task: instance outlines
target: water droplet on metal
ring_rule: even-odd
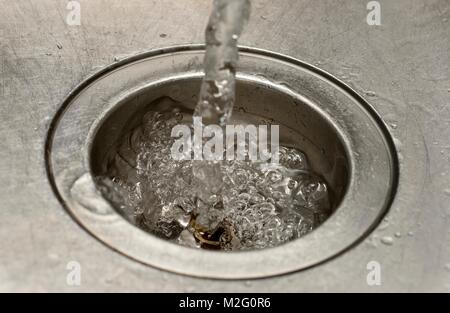
[[[381,242],[386,245],[390,246],[394,244],[394,239],[392,237],[388,236],[381,238]]]

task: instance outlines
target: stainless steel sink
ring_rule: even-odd
[[[124,220],[119,213],[99,196],[96,203],[83,203],[83,195],[96,192],[95,185],[85,185],[92,175],[104,172],[109,150],[146,106],[159,96],[170,95],[184,101],[196,94],[201,70],[201,43],[210,8],[209,2],[173,1],[81,1],[81,26],[68,26],[66,3],[44,0],[32,6],[28,3],[1,3],[0,50],[1,173],[0,192],[0,291],[242,291],[450,291],[449,173],[450,103],[449,53],[450,8],[446,0],[424,1],[414,0],[382,1],[382,26],[370,26],[366,23],[367,7],[349,0],[338,6],[325,1],[253,1],[253,16],[240,42],[244,47],[238,72],[239,86],[238,96],[245,111],[276,120],[304,136],[304,149],[314,156],[316,168],[336,189],[335,213],[318,230],[307,236],[277,248],[253,252],[224,254],[181,248],[146,234]],[[68,284],[67,277],[74,261],[81,266],[81,281],[79,285]],[[381,280],[380,285],[371,285],[367,279],[374,261],[379,265]],[[118,132],[106,132],[114,123]],[[278,106],[274,108],[272,99],[277,99]]]

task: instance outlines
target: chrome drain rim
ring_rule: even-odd
[[[189,45],[156,50],[118,62],[89,78],[70,93],[53,120],[47,141],[46,156],[48,175],[54,190],[60,201],[76,221],[95,237],[113,249],[142,263],[173,272],[200,277],[227,279],[249,279],[280,275],[308,268],[321,263],[346,251],[365,238],[379,222],[389,207],[396,191],[398,168],[395,147],[383,122],[367,102],[349,87],[331,75],[313,66],[287,56],[252,48],[241,48],[243,64],[239,78],[252,80],[256,83],[266,84],[300,97],[306,97],[296,92],[296,85],[303,80],[324,91],[324,96],[335,100],[336,106],[324,108],[324,115],[341,131],[351,162],[351,177],[346,196],[335,213],[319,228],[306,236],[277,247],[263,250],[227,253],[191,249],[174,244],[150,235],[127,222],[100,195],[93,184],[89,153],[93,136],[104,118],[117,104],[138,91],[169,80],[201,76],[202,45]],[[91,183],[92,193],[100,196],[93,209],[87,209],[90,205],[75,201],[72,186],[81,177]],[[291,79],[290,87],[282,86],[268,74],[264,79],[255,75],[262,67],[284,69],[293,77],[284,77],[284,81]],[[170,66],[162,66],[160,61],[166,57],[179,60]],[[333,120],[332,116],[337,116],[342,120]],[[321,109],[320,103],[312,103]],[[363,119],[351,120],[356,116]]]

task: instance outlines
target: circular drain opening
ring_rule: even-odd
[[[192,162],[173,161],[170,156],[173,140],[170,140],[172,125],[179,125],[184,117],[186,123],[191,124],[201,80],[195,76],[180,79],[174,78],[169,81],[145,88],[118,103],[103,121],[99,121],[99,127],[94,136],[90,154],[92,170],[104,195],[123,216],[133,224],[164,239],[196,248],[248,250],[276,246],[305,235],[319,226],[334,210],[343,198],[347,186],[350,163],[339,130],[316,109],[271,82],[243,74],[238,77],[236,102],[238,106],[232,116],[231,125],[280,125],[280,141],[282,148],[281,163],[288,167],[274,166],[259,168],[260,164],[251,164],[240,162],[224,163],[222,169],[226,184],[221,192],[224,196],[226,209],[212,209],[212,214],[226,212],[221,223],[209,227],[215,230],[208,235],[194,230],[199,227],[195,212],[186,212],[183,207],[193,208],[196,200],[192,195]],[[283,202],[294,198],[298,207],[293,209]],[[241,178],[252,177],[243,183]],[[281,119],[274,120],[274,115]]]
[[[177,101],[194,105],[202,72],[203,51],[201,46],[189,46],[154,51],[116,64],[86,81],[72,93],[55,119],[48,142],[47,159],[50,178],[60,199],[75,219],[93,235],[114,249],[141,262],[174,272],[202,277],[233,279],[256,278],[277,275],[303,269],[322,262],[344,251],[360,240],[378,223],[391,201],[396,182],[396,160],[392,143],[383,124],[367,104],[349,88],[331,76],[307,64],[278,54],[242,47],[238,75],[238,105],[250,114],[272,119],[293,130],[291,137],[308,156],[315,171],[321,174],[331,186],[335,211],[323,225],[304,237],[271,249],[228,253],[192,249],[170,243],[147,233],[129,223],[100,193],[94,181],[95,175],[108,173],[107,160],[122,136],[140,121],[136,117],[148,110],[153,100],[168,96]]]

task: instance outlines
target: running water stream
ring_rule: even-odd
[[[215,0],[213,10],[208,23],[205,36],[206,44],[206,53],[204,61],[204,65],[205,75],[201,87],[199,101],[195,111],[195,116],[202,117],[204,124],[219,124],[223,126],[226,124],[231,116],[235,100],[235,76],[239,55],[237,43],[242,31],[250,16],[250,0]]]
[[[236,85],[236,69],[239,57],[238,40],[242,33],[245,25],[249,21],[251,5],[250,0],[214,0],[213,9],[205,32],[206,50],[204,61],[204,70],[205,74],[201,86],[199,100],[193,116],[200,118],[204,125],[218,125],[224,128],[231,117],[235,101]],[[221,216],[213,213],[216,206],[223,206],[222,191],[224,178],[221,169],[223,161],[214,161],[198,160],[193,162],[193,173],[196,195],[204,205],[198,208],[197,223],[204,229],[210,232],[218,221]],[[199,141],[207,142],[207,138],[198,138]]]

